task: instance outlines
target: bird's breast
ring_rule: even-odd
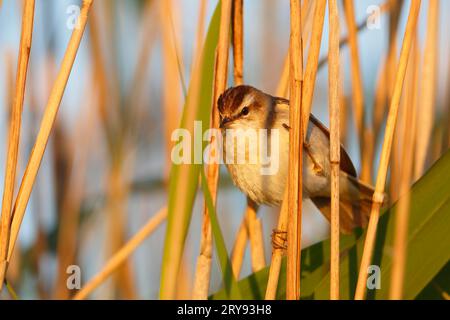
[[[261,136],[248,136],[246,146],[226,143],[229,138],[226,134],[224,140],[224,160],[235,185],[258,204],[280,205],[283,199],[287,181],[289,152],[289,129],[285,127],[289,119],[281,119],[275,122],[274,127],[279,133],[274,136],[269,134],[266,141],[262,140]],[[329,141],[327,136],[318,128],[310,122],[306,139],[307,147],[303,149],[303,189],[304,197],[329,195],[330,190]],[[271,161],[278,161],[277,169],[269,174],[263,174],[263,170],[267,167],[267,157],[261,157],[261,148],[266,148]]]

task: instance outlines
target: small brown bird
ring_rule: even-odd
[[[254,202],[259,205],[264,204],[274,206],[280,206],[283,200],[284,192],[287,181],[289,149],[289,101],[285,99],[274,97],[250,86],[237,86],[227,90],[219,97],[218,106],[220,114],[220,126],[224,140],[224,158],[232,151],[243,156],[247,161],[252,153],[259,154],[260,138],[256,135],[250,136],[245,148],[236,148],[227,144],[227,136],[230,129],[246,130],[251,129],[257,130],[265,129],[269,132],[274,129],[278,129],[279,139],[278,146],[274,146],[271,138],[267,139],[268,150],[278,150],[279,166],[276,173],[269,175],[261,175],[261,169],[262,163],[260,158],[255,162],[226,163],[234,184]],[[311,115],[305,139],[303,157],[303,199],[310,198],[326,218],[330,220],[331,173],[329,156],[330,152],[330,132],[321,122]],[[356,227],[366,227],[372,205],[374,189],[357,179],[355,167],[345,150],[341,145],[340,180],[340,220],[341,232],[349,233]]]

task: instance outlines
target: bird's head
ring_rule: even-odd
[[[220,115],[220,127],[222,130],[231,129],[235,129],[252,128],[257,129],[264,128],[267,117],[268,118],[272,108],[272,97],[253,87],[244,85],[228,88],[218,99],[218,107]]]

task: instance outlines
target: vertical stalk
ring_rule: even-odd
[[[76,132],[76,136],[69,140],[71,146],[79,146],[79,150],[74,147],[70,155],[72,160],[70,167],[70,175],[68,179],[67,187],[62,199],[61,210],[60,223],[57,241],[57,248],[58,266],[56,276],[56,281],[53,295],[56,299],[61,300],[69,298],[70,294],[66,284],[67,278],[66,270],[68,266],[76,264],[76,259],[79,221],[87,173],[88,160],[92,145],[89,144],[89,140],[93,133],[94,125],[94,117],[95,113],[90,112],[93,107],[92,99],[87,99],[86,104],[88,112],[85,111],[77,122]],[[94,87],[90,81],[89,87]],[[92,90],[87,93],[93,94]],[[78,157],[76,155],[78,150]]]
[[[180,117],[179,113],[181,102],[181,87],[180,83],[178,58],[177,49],[177,42],[174,36],[174,32],[173,9],[172,0],[167,0],[160,2],[161,15],[160,15],[162,31],[163,65],[163,78],[164,82],[163,89],[164,121],[164,134],[166,147],[165,163],[167,164],[165,170],[167,176],[170,169],[170,155],[173,145],[171,138],[172,133],[178,126]]]
[[[61,65],[60,71],[54,85],[45,110],[40,129],[19,190],[13,210],[13,216],[8,254],[8,261],[10,260],[28,202],[47,144],[65,89],[86,25],[89,11],[94,0],[84,0],[80,15],[80,28],[75,28],[73,32]]]
[[[272,239],[273,250],[267,286],[265,296],[265,300],[275,300],[281,266],[282,258],[286,250],[286,240],[285,235],[288,225],[288,189],[286,188],[278,222],[277,231],[273,234]]]
[[[307,64],[305,72],[305,79],[302,88],[302,104],[303,110],[302,115],[303,127],[307,124],[311,108],[318,65],[318,62],[322,37],[325,12],[326,8],[326,0],[314,1],[315,7],[314,11]],[[286,249],[285,239],[284,234],[286,233],[288,222],[288,194],[286,189],[285,195],[281,209],[277,229],[273,236],[273,249],[269,275],[266,291],[265,299],[270,300],[275,299],[278,283],[282,257]],[[278,96],[285,96],[287,91],[286,87],[288,82],[289,74],[290,60],[290,56],[288,53],[278,91],[277,92]],[[302,131],[305,132],[305,126]]]
[[[354,0],[343,0],[345,15],[347,23],[349,44],[351,60],[352,97],[356,127],[358,135],[360,138],[360,152],[362,156],[364,153],[363,147],[364,125],[364,89],[362,76],[360,62],[357,33],[357,26],[355,18]]]
[[[195,48],[193,53],[192,66],[192,71],[194,71],[194,69],[196,61],[195,61],[201,53],[204,36],[205,22],[205,18],[207,6],[207,1],[205,0],[200,0],[199,11],[199,16],[197,26],[195,44]]]
[[[413,166],[414,144],[415,132],[417,124],[417,101],[419,65],[419,47],[417,38],[416,37],[413,51],[410,58],[413,63],[408,66],[408,82],[404,92],[405,106],[405,121],[407,124],[403,130],[402,134],[403,136],[402,141],[403,145],[402,154],[402,168],[400,176],[399,189],[399,194],[400,198],[398,206],[398,210],[395,221],[395,231],[393,251],[393,261],[390,292],[390,299],[398,300],[402,298],[403,294],[404,272],[405,272],[407,245],[407,235],[409,218],[410,200],[410,195],[409,191],[412,177]]]
[[[243,36],[244,32],[243,17],[243,0],[233,0],[232,22],[233,32],[233,38],[234,76],[234,81],[235,85],[241,85],[244,83],[243,76],[244,75],[243,70]]]
[[[391,103],[390,105],[382,151],[373,200],[372,208],[360,267],[355,296],[356,301],[364,299],[366,289],[367,275],[367,271],[371,261],[374,247],[380,208],[383,202],[385,186],[393,138],[403,86],[407,66],[416,28],[421,2],[421,0],[412,0],[400,57],[399,65],[397,71]]]
[[[211,128],[215,129],[219,128],[219,114],[217,106],[217,101],[219,97],[226,89],[228,65],[228,57],[232,4],[231,0],[222,0],[221,6],[221,17],[218,46],[216,53],[216,67],[214,79],[214,83],[212,109],[211,118],[212,116]],[[201,241],[201,251],[197,261],[197,267],[194,282],[193,299],[207,299],[209,287],[211,268],[212,242],[211,225],[207,207],[205,202],[203,212],[203,219]],[[210,191],[215,205],[217,194],[217,188],[219,176],[219,163],[212,163],[206,166],[208,185]],[[208,154],[210,158],[215,157],[215,154]],[[211,145],[216,141],[210,141]]]
[[[339,38],[340,33],[339,18],[337,0],[329,0],[329,23],[330,27],[329,44],[329,97],[330,119],[330,153],[331,175],[331,260],[330,283],[330,299],[335,301],[339,299],[339,203],[339,185],[340,163],[340,113],[339,102],[340,98],[339,91],[340,69]]]
[[[381,66],[381,70],[379,73],[375,89],[375,96],[373,104],[373,118],[370,128],[368,125],[364,133],[365,134],[364,139],[365,149],[362,160],[361,175],[361,180],[369,184],[372,184],[372,179],[374,159],[374,155],[376,144],[376,138],[378,135],[379,128],[384,117],[384,113],[387,95],[387,85],[386,81],[387,69],[387,63],[383,62]]]
[[[290,7],[291,24],[290,45],[290,123],[289,163],[288,186],[288,197],[289,223],[287,229],[287,285],[286,298],[290,300],[300,299],[300,290],[301,228],[302,188],[302,146],[303,140],[302,117],[302,104],[303,60],[302,39],[301,8],[299,0],[290,0]]]
[[[439,16],[439,0],[428,0],[429,6],[426,39],[423,62],[423,68],[421,78],[421,93],[420,98],[421,114],[420,121],[416,124],[418,125],[416,138],[417,148],[415,158],[414,176],[416,180],[422,175],[425,168],[427,157],[429,152],[434,119],[436,95],[437,66],[438,52]]]
[[[7,265],[7,261],[12,213],[12,209],[13,197],[15,186],[20,137],[22,114],[29,59],[31,49],[34,18],[35,0],[26,0],[23,9],[22,27],[16,80],[15,94],[11,111],[11,118],[8,136],[8,148],[7,155],[1,216],[0,235],[0,292],[3,286]]]
[[[246,218],[248,227],[248,231],[250,243],[251,255],[251,260],[252,268],[253,272],[257,272],[264,268],[266,265],[263,234],[261,218],[260,220],[257,216],[258,205],[252,203],[249,199],[246,212]]]
[[[315,3],[316,4],[313,21],[312,32],[308,55],[308,59],[305,71],[302,96],[303,120],[303,134],[306,135],[310,115],[311,111],[316,79],[318,68],[318,63],[323,32],[324,20],[326,8],[326,0],[316,0]],[[339,43],[339,37],[338,39],[338,45]]]

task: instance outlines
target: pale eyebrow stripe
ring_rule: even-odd
[[[253,93],[249,93],[251,94],[247,94],[243,101],[239,107],[238,110],[240,111],[242,107],[247,105],[247,106],[252,104],[255,100],[255,97]]]

